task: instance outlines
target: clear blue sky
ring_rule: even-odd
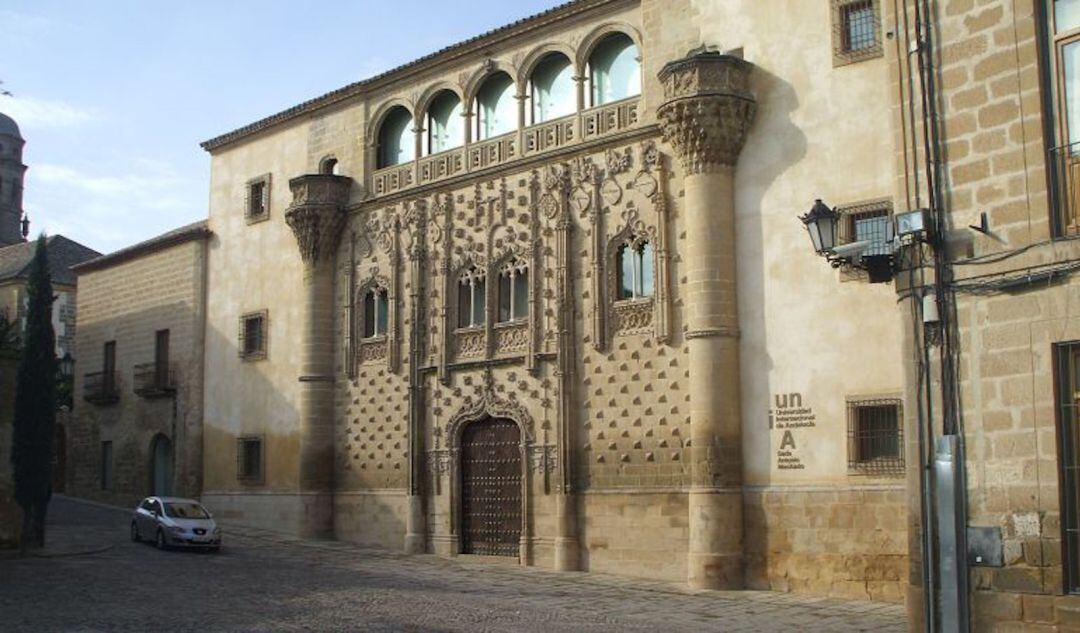
[[[0,5],[0,78],[15,97],[0,97],[0,111],[15,117],[27,142],[23,161],[29,165],[24,201],[35,232],[60,233],[105,253],[207,215],[209,159],[198,143],[298,103],[502,25],[560,4],[562,0],[334,0],[323,3],[241,0],[167,2],[104,0],[93,2],[45,0],[1,0]]]

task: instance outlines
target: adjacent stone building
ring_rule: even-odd
[[[16,547],[19,543],[23,513],[15,500],[15,489],[13,473],[10,458],[0,460],[0,549]],[[0,456],[9,457],[11,451],[14,414],[14,397],[0,397]],[[15,393],[17,358],[10,350],[0,349],[0,396]]]
[[[970,596],[969,611],[974,631],[1072,631],[1080,627],[1080,526],[1077,436],[1079,321],[1076,310],[1080,287],[1073,274],[1080,265],[1080,244],[1077,240],[1076,104],[1080,91],[1074,68],[1080,24],[1080,3],[1063,0],[1036,0],[1010,3],[951,0],[934,4],[928,35],[916,36],[917,2],[885,2],[885,27],[896,33],[896,45],[886,50],[892,84],[899,206],[910,209],[935,205],[945,229],[939,237],[948,265],[936,271],[929,259],[908,258],[896,283],[901,310],[929,326],[905,333],[906,409],[930,414],[925,421],[909,414],[907,422],[912,566],[908,603],[914,629],[922,630],[924,584],[919,574],[920,464],[932,459],[937,447],[929,444],[921,460],[916,440],[921,421],[925,434],[955,436],[962,451],[964,487],[960,496],[962,593]],[[922,47],[930,61],[923,90],[917,65],[907,52]],[[946,304],[933,300],[934,280],[942,277],[950,284]],[[957,406],[941,395],[943,362],[947,386],[956,385]],[[953,337],[955,358],[942,359],[943,337]],[[928,378],[933,396],[928,407],[922,388]],[[935,143],[923,144],[924,129]],[[939,125],[925,125],[926,114]],[[964,546],[971,547],[964,567]],[[926,187],[929,175],[937,187]]]
[[[200,495],[203,472],[202,453],[207,244],[212,236],[203,221],[165,233],[152,239],[81,264],[74,269],[78,275],[78,327],[75,399],[68,449],[71,475],[68,483],[71,494],[132,507],[141,497],[152,494]]]
[[[204,429],[204,500],[224,519],[292,532],[448,555],[491,554],[554,569],[612,571],[720,588],[754,587],[900,601],[907,572],[906,498],[901,433],[903,415],[902,319],[892,287],[869,283],[865,273],[820,266],[796,217],[821,196],[844,208],[850,236],[883,247],[896,192],[889,71],[878,3],[787,2],[782,10],[758,1],[586,0],[562,5],[203,143],[211,155]]]

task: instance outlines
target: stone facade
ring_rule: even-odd
[[[794,216],[821,194],[844,204],[892,197],[893,156],[865,138],[866,129],[889,129],[887,61],[875,57],[834,69],[830,3],[800,3],[779,14],[758,2],[588,0],[563,6],[207,142],[212,161],[205,362],[204,499],[221,517],[275,529],[452,556],[467,553],[465,436],[491,420],[512,420],[520,491],[515,551],[520,563],[562,569],[599,570],[689,582],[696,587],[755,587],[898,601],[906,572],[904,480],[894,474],[849,469],[848,400],[856,396],[902,394],[901,322],[890,288],[854,281],[818,265]],[[418,148],[424,147],[425,110],[442,89],[462,97],[469,137],[459,148],[380,168],[380,128],[395,106],[413,113]],[[615,33],[635,43],[641,64],[641,95],[588,108],[586,78],[594,45]],[[565,117],[526,126],[530,74],[545,54],[565,53],[576,78],[578,111]],[[473,97],[494,72],[507,72],[518,98],[518,128],[500,137],[475,139]],[[652,286],[645,296],[620,299],[617,257],[648,243]],[[265,314],[265,353],[254,360],[238,353],[237,320],[253,313]],[[525,278],[525,317],[499,319],[500,278],[511,273]],[[483,293],[484,320],[461,327],[461,281]],[[241,476],[239,447],[250,438],[262,448],[260,477]],[[368,296],[385,297],[385,330],[362,334]],[[852,334],[806,324],[859,322],[859,345],[850,345]],[[260,183],[259,222],[250,221],[252,183]],[[806,40],[803,55],[790,55],[792,33]]]
[[[10,459],[14,413],[14,399],[16,385],[17,357],[0,349],[0,455],[5,457],[0,463],[0,548],[16,547],[19,542],[22,520],[22,512],[15,499],[15,489]]]
[[[1007,3],[954,0],[939,3],[933,22],[935,63],[931,81],[938,92],[944,196],[939,205],[947,220],[956,338],[958,342],[959,430],[966,453],[966,526],[1000,538],[999,560],[970,560],[967,575],[973,631],[1071,631],[1080,625],[1080,599],[1072,595],[1064,576],[1069,564],[1063,557],[1068,493],[1059,486],[1066,472],[1068,412],[1056,404],[1062,368],[1055,365],[1055,350],[1080,338],[1079,324],[1071,307],[1078,296],[1077,282],[1068,277],[1080,251],[1054,219],[1073,203],[1054,193],[1058,136],[1054,100],[1054,51],[1050,40],[1052,4],[1035,1]],[[898,24],[896,49],[886,51],[893,74],[901,78],[894,87],[894,129],[899,137],[924,128],[908,101],[921,95],[906,79],[913,76],[905,52],[911,41],[915,2],[885,2],[886,24]],[[925,181],[920,185],[923,150],[897,140],[897,198],[913,208],[926,205]],[[923,604],[918,565],[913,564],[908,592],[912,630],[922,630]],[[920,560],[918,498],[911,495],[909,517],[912,561]],[[908,413],[919,399],[917,368],[909,362]],[[927,287],[904,280],[897,285],[902,297],[919,296]],[[1058,270],[1052,281],[1034,282],[1031,275]],[[918,486],[918,472],[909,472],[909,486]],[[909,439],[919,421],[908,416]],[[918,340],[907,336],[906,345],[918,349]],[[1070,179],[1056,180],[1065,191]],[[932,422],[941,433],[941,419]]]
[[[79,276],[77,357],[73,415],[68,437],[68,488],[71,494],[127,506],[152,493],[198,496],[202,489],[203,375],[207,242],[210,237],[204,223],[196,223],[76,267]],[[167,331],[164,355],[158,356],[162,331]],[[108,343],[115,345],[111,363],[105,359]]]

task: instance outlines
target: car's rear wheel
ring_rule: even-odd
[[[132,542],[138,542],[142,540],[139,534],[137,524],[133,521],[131,524],[130,534]]]
[[[156,535],[156,539],[155,543],[157,548],[164,551],[167,547],[167,543],[163,531],[160,529],[158,529]]]

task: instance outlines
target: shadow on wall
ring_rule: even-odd
[[[214,381],[206,383],[206,402],[211,403],[204,412],[203,441],[203,497],[211,511],[228,522],[288,533],[297,533],[304,513],[315,511],[307,504],[312,495],[298,495],[301,452],[299,398],[300,383],[299,346],[293,331],[280,326],[286,319],[279,317],[287,307],[284,300],[258,306],[242,306],[237,315],[237,328],[227,332],[210,326],[206,332],[206,365],[236,369],[218,369]],[[357,491],[333,490],[333,523],[336,537],[353,542],[401,548],[405,533],[403,505],[406,491],[397,496],[380,489],[376,494],[349,494]],[[239,313],[268,307],[267,358],[248,362],[240,361]],[[242,438],[258,438],[262,444],[262,477],[254,480],[240,477],[239,443]],[[333,435],[336,479],[342,468],[345,417],[335,405]],[[218,238],[211,238],[210,250],[220,248]],[[347,380],[339,372],[334,379]]]
[[[758,100],[758,113],[738,162],[735,190],[737,249],[738,307],[742,333],[740,344],[744,464],[764,459],[767,464],[770,448],[767,433],[762,441],[748,442],[752,435],[766,428],[763,419],[759,425],[753,414],[769,409],[770,377],[775,363],[768,350],[768,313],[772,308],[767,291],[771,275],[767,255],[785,247],[775,236],[770,236],[767,247],[765,216],[771,213],[790,216],[793,229],[800,230],[795,223],[798,209],[784,209],[777,212],[765,207],[765,196],[782,199],[789,196],[774,186],[783,174],[806,157],[808,148],[807,136],[792,121],[791,114],[800,108],[799,97],[793,85],[757,66],[751,76],[751,89]],[[756,449],[753,456],[747,449],[752,446]]]

